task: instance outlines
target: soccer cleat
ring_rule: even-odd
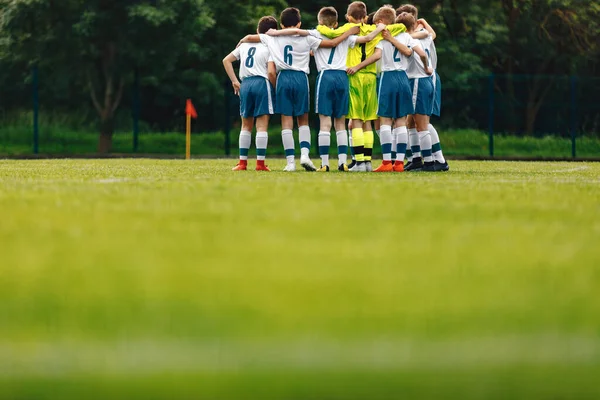
[[[338,166],[338,171],[343,172],[348,172],[349,170],[348,166],[344,163]]]
[[[305,168],[306,171],[310,171],[312,172],[317,171],[317,169],[312,162],[308,156],[302,156],[301,159],[301,166]]]
[[[393,167],[393,171],[396,172],[403,172],[405,171],[405,167],[403,162],[401,161],[396,161]]]
[[[256,169],[256,171],[262,171],[269,172],[271,171],[270,168],[263,163],[263,164],[257,164]]]
[[[327,165],[323,166],[320,166],[322,167],[318,169],[317,172],[328,172],[330,171],[330,167]]]
[[[246,171],[247,169],[247,161],[243,160],[240,160],[236,166],[232,168],[232,171]]]
[[[296,167],[295,163],[288,163],[284,169],[283,171],[286,172],[294,172],[296,171]]]
[[[367,172],[366,169],[366,167],[364,163],[356,163],[356,165],[352,168],[348,170],[351,172]]]
[[[348,165],[347,166],[349,170],[355,167],[357,164],[356,160],[352,160],[352,162]]]
[[[376,169],[372,172],[393,172],[394,168],[391,162],[384,162]]]
[[[423,163],[422,158],[418,157],[420,158],[413,158],[412,162],[409,166],[405,166],[404,170],[406,171],[415,172],[421,171],[423,167]]]
[[[450,170],[450,168],[447,162],[441,163],[439,161],[435,161],[434,166],[434,170],[437,172],[446,172]]]
[[[421,171],[426,172],[436,172],[435,169],[435,163],[433,162],[426,162],[423,167]]]
[[[412,164],[412,160],[408,161],[407,162],[404,166],[403,164],[403,170],[405,170],[411,166]]]
[[[365,164],[366,172],[373,172],[373,168],[372,163],[371,161],[366,161]]]

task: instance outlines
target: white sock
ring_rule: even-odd
[[[353,161],[355,160],[355,156],[353,148],[353,140],[351,132],[350,132],[348,136],[348,144],[351,154],[351,158]]]
[[[424,131],[418,133],[424,162],[433,162],[432,149],[432,141],[431,136],[429,131]]]
[[[428,127],[431,136],[432,142],[432,149],[434,160],[439,162],[441,163],[445,163],[446,161],[442,151],[439,136],[437,131],[432,124],[429,124]]]
[[[410,148],[411,148],[413,158],[421,158],[421,149],[420,145],[419,136],[417,131],[418,130],[413,128],[408,130]]]
[[[299,129],[299,138],[301,150],[301,155],[304,156],[309,156],[311,143],[311,135],[309,126],[300,126]]]
[[[318,136],[319,154],[321,158],[322,166],[329,166],[329,153],[331,142],[331,136],[330,132],[320,131]]]
[[[393,160],[395,156],[396,157],[395,160],[402,162],[404,162],[404,160],[399,160],[396,155],[397,147],[397,138],[395,134],[392,134],[392,158]]]
[[[256,144],[257,160],[265,160],[266,156],[266,152],[268,144],[268,133],[266,132],[257,132],[256,137]]]
[[[346,164],[347,160],[347,155],[349,142],[348,133],[346,130],[342,131],[336,132],[337,143],[338,149],[338,165]]]
[[[396,160],[402,161],[404,160],[408,143],[408,132],[406,127],[401,127],[394,129],[392,134],[396,136],[397,140],[396,156]]]
[[[392,127],[388,125],[381,125],[380,130],[380,139],[384,161],[391,161],[392,157]]]
[[[248,155],[249,149],[251,145],[251,133],[248,131],[241,131],[239,137],[239,146],[240,160],[246,160],[248,159]]]
[[[288,165],[294,163],[295,159],[295,145],[292,130],[282,130],[282,140],[284,148],[287,161]]]

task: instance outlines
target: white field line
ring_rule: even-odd
[[[416,340],[389,340],[339,341],[314,339],[285,342],[280,340],[234,341],[171,341],[149,340],[109,342],[62,341],[50,342],[0,342],[0,378],[40,376],[63,376],[73,374],[115,374],[136,375],[167,372],[231,372],[247,370],[258,371],[288,370],[293,371],[309,370],[352,371],[384,371],[410,369],[439,369],[547,365],[573,366],[582,365],[600,366],[600,339],[588,337],[564,337],[552,336],[512,336],[434,341]]]

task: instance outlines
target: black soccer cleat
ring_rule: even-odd
[[[450,168],[447,162],[442,163],[438,161],[435,161],[434,166],[435,173],[436,172],[446,172],[450,170]]]
[[[356,160],[352,160],[352,162],[351,163],[347,165],[348,169],[352,169],[357,163]]]
[[[422,158],[418,157],[420,158],[413,158],[412,162],[405,166],[405,171],[412,172],[417,172],[421,171],[423,167],[423,163]]]
[[[425,162],[421,171],[426,172],[436,172],[435,167],[435,163],[433,162]]]

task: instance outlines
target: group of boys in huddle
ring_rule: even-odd
[[[348,23],[338,28],[338,12],[332,7],[322,8],[318,15],[319,26],[314,30],[302,30],[300,10],[288,7],[280,15],[280,31],[277,20],[269,15],[259,20],[257,34],[244,37],[237,48],[223,60],[225,69],[240,100],[242,126],[239,138],[240,159],[233,171],[247,170],[252,129],[256,126],[257,171],[270,171],[265,163],[269,118],[272,114],[281,114],[282,137],[287,163],[284,171],[295,172],[295,141],[293,135],[294,119],[297,120],[301,153],[300,165],[308,171],[329,172],[329,153],[331,142],[331,127],[335,128],[338,151],[338,170],[356,172],[448,171],[449,167],[443,155],[437,131],[430,123],[431,115],[440,115],[441,97],[441,82],[436,72],[437,58],[434,41],[437,35],[425,19],[418,19],[418,9],[412,5],[403,5],[396,9],[387,5],[369,15],[363,2],[356,1],[349,5],[346,16]],[[318,141],[321,166],[318,170],[310,159],[311,135],[309,125],[310,87],[308,78],[310,55],[313,55],[319,72],[316,85],[315,109],[321,121]],[[374,131],[379,135],[383,156],[383,163],[373,171],[372,163]],[[233,67],[234,61],[240,61],[240,83]],[[353,160],[347,165],[348,146]]]

